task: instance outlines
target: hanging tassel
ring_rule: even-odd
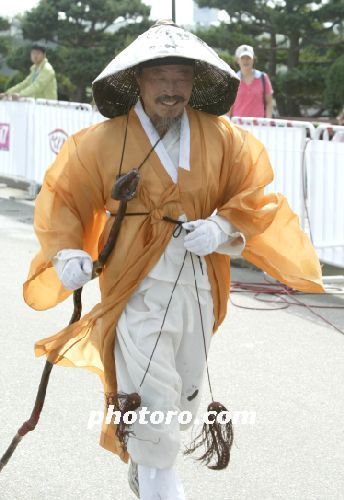
[[[189,456],[200,448],[205,446],[205,451],[202,456],[198,457],[197,460],[206,465],[209,469],[216,470],[220,470],[224,469],[228,466],[230,459],[230,452],[233,441],[233,432],[232,421],[223,424],[218,422],[217,419],[218,415],[222,412],[227,412],[227,410],[221,403],[212,401],[209,405],[207,411],[210,412],[217,412],[208,415],[207,420],[211,423],[204,423],[201,432],[193,441],[184,453]]]
[[[108,408],[111,405],[113,405],[115,410],[120,412],[120,421],[117,425],[116,430],[116,436],[121,444],[124,451],[127,451],[127,444],[129,436],[133,433],[130,430],[130,424],[125,423],[123,420],[125,414],[130,411],[134,411],[141,406],[141,397],[136,393],[128,394],[120,393],[116,394],[110,393],[106,393],[106,403]]]

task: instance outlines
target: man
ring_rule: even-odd
[[[57,100],[57,85],[55,72],[48,60],[46,56],[46,49],[42,45],[34,44],[31,49],[30,57],[33,64],[30,69],[30,74],[21,82],[7,90],[1,97],[5,97],[6,95],[10,95],[16,98],[24,97],[39,98],[53,100]]]
[[[319,262],[313,248],[283,196],[278,194],[264,195],[264,186],[272,181],[272,172],[264,146],[247,132],[220,118],[233,104],[238,84],[236,74],[204,42],[170,22],[160,22],[143,34],[109,64],[93,83],[94,97],[101,113],[111,119],[83,130],[68,139],[56,161],[48,171],[36,204],[35,227],[42,249],[32,263],[28,280],[24,286],[24,298],[32,308],[46,309],[65,299],[73,290],[82,286],[92,277],[92,263],[107,239],[119,206],[111,196],[114,178],[138,167],[140,176],[136,197],[129,201],[116,246],[100,276],[101,303],[82,319],[52,337],[36,342],[36,356],[46,354],[51,362],[65,366],[84,367],[100,375],[107,403],[119,393],[141,395],[141,408],[151,413],[173,414],[169,421],[140,423],[137,419],[131,426],[126,447],[115,437],[116,425],[104,421],[100,444],[126,461],[131,457],[130,484],[142,500],[179,500],[185,498],[179,478],[173,467],[180,444],[180,423],[175,414],[187,410],[194,416],[198,408],[207,352],[211,337],[225,317],[229,291],[229,255],[242,253],[245,258],[294,288],[318,293],[323,292]]]
[[[236,99],[230,113],[231,116],[248,117],[265,117],[272,118],[273,102],[272,96],[273,94],[272,86],[267,74],[260,71],[254,68],[255,57],[253,47],[246,45],[241,45],[236,50],[235,55],[236,61],[240,67],[240,71],[237,73],[240,79],[240,84]]]

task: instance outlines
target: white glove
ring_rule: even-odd
[[[183,227],[186,231],[192,231],[184,237],[184,245],[185,249],[199,256],[205,256],[214,252],[218,247],[220,245],[224,243],[228,240],[228,236],[219,226],[215,221],[199,219],[199,220],[183,223]]]
[[[84,285],[91,279],[93,266],[92,259],[88,253],[82,250],[66,249],[58,252],[56,256],[52,260],[54,267],[61,282],[64,288],[68,290],[74,290],[80,288]]]

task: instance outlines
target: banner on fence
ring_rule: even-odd
[[[28,153],[27,149],[28,145],[28,113],[33,104],[32,102],[17,102],[13,101],[9,102],[0,102],[0,172],[9,176],[17,176],[26,177],[28,161]]]
[[[90,123],[92,109],[90,105],[84,104],[53,102],[55,103],[48,103],[37,99],[30,115],[30,134],[32,134],[30,142],[30,148],[31,156],[34,160],[27,173],[28,177],[38,183],[42,182],[46,170],[55,159],[67,138],[72,134],[83,128],[88,127]]]

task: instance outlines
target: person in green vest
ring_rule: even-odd
[[[21,82],[7,90],[1,97],[4,97],[10,95],[17,98],[22,97],[39,98],[53,100],[57,100],[57,85],[55,72],[48,60],[46,56],[46,49],[42,45],[36,44],[32,46],[30,56],[33,64],[30,69],[30,74]]]

